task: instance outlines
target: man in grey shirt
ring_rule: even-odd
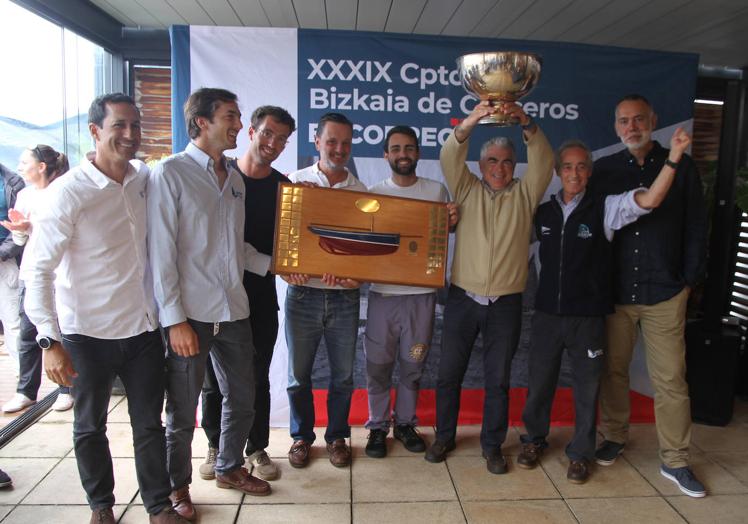
[[[227,161],[222,152],[236,147],[236,138],[242,127],[236,94],[220,89],[205,88],[193,92],[185,105],[184,113],[191,141],[183,152],[166,159],[154,168],[148,186],[148,230],[149,252],[161,324],[166,331],[168,341],[167,374],[166,435],[169,472],[173,491],[171,497],[175,511],[192,521],[197,517],[188,492],[191,479],[191,448],[196,410],[209,352],[223,398],[220,443],[215,469],[217,487],[237,489],[249,495],[266,495],[270,493],[270,484],[250,475],[244,467],[243,447],[253,421],[254,389],[253,353],[248,301],[241,280],[245,269],[262,274],[269,268],[269,257],[257,254],[243,239],[245,187],[240,175]]]

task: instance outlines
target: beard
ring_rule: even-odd
[[[389,161],[390,165],[393,172],[399,175],[407,176],[411,176],[415,175],[417,164],[417,160],[413,161],[408,164],[403,165],[399,165],[398,162],[404,159],[397,159],[394,161]]]
[[[639,139],[635,141],[631,140],[627,141],[623,138],[621,138],[621,142],[626,146],[626,148],[632,151],[641,149],[649,144],[651,140],[651,133],[647,132],[641,132],[640,135],[641,135]]]

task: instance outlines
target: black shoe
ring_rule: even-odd
[[[571,483],[578,484],[582,484],[586,482],[590,475],[588,460],[571,460],[567,472],[567,478]]]
[[[405,424],[395,425],[394,432],[394,438],[402,442],[406,449],[411,452],[421,452],[425,451],[426,447],[424,440],[413,426]]]
[[[379,429],[374,429],[369,432],[368,441],[365,450],[366,455],[373,458],[384,458],[387,453],[386,440],[387,432]]]
[[[12,485],[12,481],[9,475],[7,475],[4,471],[0,470],[0,488],[2,488],[7,487]]]
[[[490,452],[483,451],[482,456],[486,459],[486,463],[487,469],[490,473],[497,474],[504,474],[508,472],[507,463],[500,449],[499,450]]]
[[[595,452],[595,459],[596,463],[602,466],[610,466],[616,461],[617,457],[623,453],[624,448],[624,444],[617,443],[609,440],[604,440]]]
[[[453,439],[446,443],[438,440],[435,440],[433,444],[428,449],[424,457],[426,461],[433,463],[444,462],[447,453],[455,449],[455,443]]]
[[[533,442],[529,442],[525,443],[522,443],[522,451],[518,456],[516,461],[518,466],[524,469],[532,469],[537,466],[539,459],[542,454],[544,447],[540,444]]]

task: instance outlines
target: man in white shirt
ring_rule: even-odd
[[[365,452],[369,457],[382,458],[387,454],[386,437],[389,431],[390,419],[394,419],[394,435],[410,452],[424,452],[425,443],[414,427],[417,423],[416,410],[421,375],[431,343],[436,301],[436,289],[384,284],[371,284],[368,297],[367,322],[364,343],[365,350],[369,416],[366,426],[370,431]],[[384,143],[384,156],[391,168],[391,176],[368,189],[372,193],[442,202],[447,202],[449,198],[448,190],[441,183],[416,176],[416,169],[419,156],[418,138],[414,130],[407,126],[395,126],[387,133]],[[395,361],[399,366],[399,380],[394,410],[391,414],[390,392]],[[449,206],[450,225],[454,225],[457,217],[456,207]]]
[[[271,491],[268,483],[250,475],[244,467],[243,449],[254,418],[254,390],[253,348],[247,296],[242,284],[244,268],[263,275],[269,267],[270,258],[264,254],[252,258],[245,256],[244,229],[245,187],[240,175],[223,155],[223,151],[235,148],[237,136],[242,127],[236,95],[223,89],[203,88],[192,93],[185,105],[184,113],[191,141],[183,152],[167,158],[154,168],[148,185],[149,252],[161,325],[166,329],[168,342],[167,373],[166,435],[169,471],[173,491],[171,497],[175,510],[190,521],[197,518],[189,493],[192,472],[191,453],[195,416],[209,352],[223,399],[220,440],[215,469],[217,487],[237,489],[249,495],[267,495]]]
[[[285,305],[285,330],[288,348],[289,374],[288,394],[290,407],[290,432],[294,442],[288,453],[290,466],[301,468],[308,465],[311,446],[315,439],[314,428],[315,418],[311,377],[315,357],[320,341],[324,335],[331,372],[327,403],[328,424],[325,436],[330,462],[337,467],[347,467],[351,460],[351,453],[345,439],[350,437],[349,413],[353,387],[353,372],[359,317],[359,283],[349,279],[341,279],[327,273],[322,279],[310,279],[305,275],[294,275],[285,278],[289,283]],[[366,192],[366,187],[345,168],[351,153],[353,125],[343,114],[327,113],[319,120],[314,145],[320,153],[319,162],[289,175],[291,182],[307,182],[323,187]]]
[[[139,169],[130,163],[140,145],[140,116],[133,100],[124,94],[108,94],[95,99],[89,110],[89,129],[97,147],[94,162],[84,160],[46,191],[47,205],[41,206],[22,262],[22,277],[26,285],[25,311],[38,331],[37,343],[45,350],[44,365],[49,378],[60,385],[74,386],[75,403],[73,437],[80,478],[92,511],[91,523],[114,523],[113,466],[106,436],[107,410],[114,376],[119,374],[127,392],[140,494],[152,522],[185,522],[172,510],[169,498],[170,487],[166,466],[164,431],[160,420],[164,391],[164,350],[158,326],[146,250],[146,202],[147,168],[141,163]]]

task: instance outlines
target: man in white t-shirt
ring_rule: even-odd
[[[365,426],[370,431],[365,451],[369,457],[382,458],[387,454],[386,437],[389,431],[390,419],[394,419],[394,435],[410,452],[423,452],[426,444],[416,430],[416,408],[420,379],[431,342],[436,301],[436,289],[384,284],[372,284],[369,290],[365,344],[369,418]],[[384,144],[384,156],[391,168],[391,177],[369,188],[372,193],[424,200],[447,202],[450,197],[444,184],[416,176],[416,168],[419,157],[418,139],[414,130],[407,126],[395,126],[387,133]],[[391,414],[390,393],[394,363],[399,362],[399,380],[394,410]],[[449,205],[450,227],[456,223],[457,214],[455,206]]]

